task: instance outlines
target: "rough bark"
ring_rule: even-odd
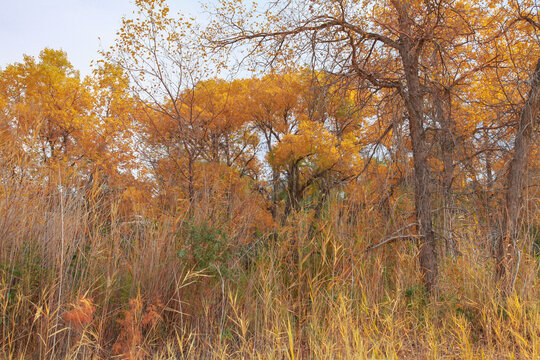
[[[440,128],[440,136],[439,140],[441,153],[441,159],[443,164],[442,177],[443,211],[443,234],[447,249],[455,255],[457,251],[457,247],[453,234],[453,230],[455,207],[455,201],[452,189],[454,174],[454,128],[449,109],[451,105],[450,92],[446,90],[437,90],[434,95],[434,104],[435,116]]]
[[[531,79],[531,87],[526,101],[521,112],[514,144],[514,151],[513,156],[508,168],[506,183],[506,191],[505,198],[506,204],[505,215],[503,220],[504,230],[504,236],[499,242],[497,257],[496,275],[498,279],[504,282],[504,287],[508,288],[511,284],[510,282],[517,272],[517,267],[519,227],[520,212],[522,205],[522,193],[524,174],[526,170],[534,130],[537,128],[540,116],[539,112],[540,106],[540,58]]]
[[[436,286],[438,267],[435,239],[432,227],[431,196],[430,185],[430,173],[428,165],[428,148],[425,135],[424,124],[424,90],[419,78],[419,49],[421,42],[410,40],[414,37],[409,36],[411,24],[407,13],[406,4],[400,3],[396,8],[399,14],[400,29],[404,35],[400,39],[400,53],[404,69],[407,88],[404,95],[406,105],[409,117],[409,124],[413,155],[415,180],[415,207],[416,217],[420,226],[420,250],[419,259],[424,285],[429,293]]]

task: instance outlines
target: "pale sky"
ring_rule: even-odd
[[[113,44],[116,32],[121,27],[121,20],[123,16],[130,17],[135,7],[133,0],[0,0],[0,68],[5,68],[8,64],[22,61],[23,53],[36,57],[43,48],[48,47],[66,51],[69,59],[76,69],[80,70],[82,75],[88,74],[90,70],[90,61],[98,58],[98,52],[100,48],[106,49]],[[204,16],[199,11],[200,6],[197,0],[167,0],[173,14],[181,11],[187,15],[198,17]]]

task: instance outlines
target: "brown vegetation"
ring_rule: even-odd
[[[37,60],[31,57],[0,70],[0,357],[8,359],[177,359],[540,359],[540,255],[538,124],[539,117],[538,6],[535,2],[409,1],[277,1],[258,19],[251,3],[220,1],[206,30],[179,15],[171,16],[164,0],[138,0],[134,19],[125,19],[117,41],[89,77],[81,78],[62,51],[45,49]],[[270,65],[258,76],[225,80],[217,76],[234,69],[227,56],[247,49],[249,65]]]

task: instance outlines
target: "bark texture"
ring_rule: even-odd
[[[420,80],[419,71],[419,56],[423,43],[421,39],[416,39],[412,34],[412,24],[407,3],[395,1],[394,5],[398,13],[399,24],[402,35],[400,39],[400,51],[406,83],[406,88],[403,94],[409,117],[409,125],[413,154],[415,182],[415,209],[417,221],[420,226],[420,250],[419,259],[424,285],[429,293],[436,286],[438,266],[435,238],[432,226],[431,195],[430,184],[431,180],[428,162],[428,148],[426,140],[424,125],[424,88]]]
[[[539,121],[540,97],[540,60],[539,58],[534,72],[531,78],[531,87],[527,99],[521,112],[515,140],[513,157],[509,165],[507,176],[505,200],[506,204],[505,214],[503,222],[504,228],[504,236],[499,242],[497,257],[496,275],[499,280],[503,281],[505,288],[511,287],[519,266],[518,258],[519,246],[518,242],[520,222],[520,213],[523,203],[522,194],[524,174],[526,170],[534,131],[537,129]]]

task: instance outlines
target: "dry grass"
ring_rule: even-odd
[[[212,231],[213,218],[176,221],[127,219],[116,216],[116,207],[97,200],[90,204],[76,197],[58,192],[51,195],[24,185],[6,180],[1,191],[0,208],[0,359],[104,359],[108,358],[147,359],[540,359],[540,294],[537,257],[523,256],[514,296],[502,298],[493,279],[493,261],[472,228],[461,228],[460,257],[443,257],[438,291],[430,297],[424,293],[418,280],[417,247],[411,242],[399,242],[364,253],[375,229],[377,214],[366,210],[350,222],[342,221],[343,211],[332,205],[317,225],[315,235],[308,239],[311,214],[299,214],[275,235],[255,235],[248,241],[221,242],[221,233]],[[197,241],[218,244],[200,251],[196,247]]]

